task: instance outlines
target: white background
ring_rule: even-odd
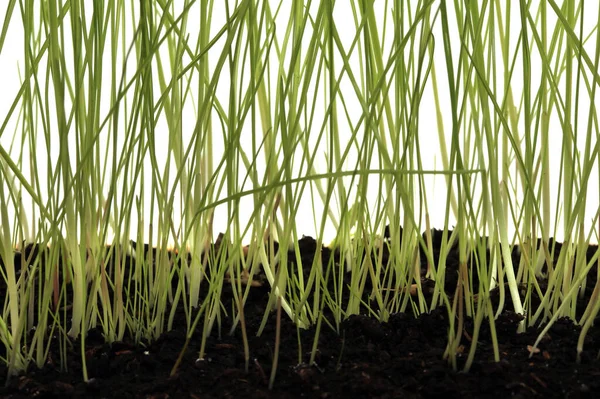
[[[9,110],[21,86],[20,72],[23,65],[23,35],[20,16],[17,5],[8,33],[6,41],[0,55],[0,64],[2,80],[2,94],[0,98],[0,120],[7,123],[0,139],[0,145],[8,151],[15,134],[18,141],[20,136],[18,106],[16,112],[6,121]],[[419,132],[421,143],[427,143],[426,153],[422,154],[425,169],[442,169],[438,141],[438,124],[434,114],[433,95],[430,83],[424,95],[420,110]],[[428,176],[424,178],[428,186],[428,199],[433,227],[442,228],[445,215],[445,205],[446,188],[442,176]],[[551,195],[555,200],[558,187],[559,166],[562,137],[561,126],[557,115],[553,115],[551,121],[551,130],[553,146],[551,156]],[[435,62],[437,69],[438,85],[444,110],[450,107],[445,76],[443,46],[441,32],[441,23],[438,19],[434,33],[436,40]],[[345,2],[337,1],[335,8],[335,16],[341,38],[349,43],[354,34],[351,9]],[[316,235],[315,219],[308,216],[313,214],[311,201],[308,197],[302,204],[296,221],[299,234]],[[596,173],[592,176],[588,194],[586,221],[591,221],[598,208],[598,178]],[[288,22],[289,12],[286,8],[292,3],[284,1],[280,13],[277,36],[281,43]],[[217,1],[215,6],[211,38],[224,22],[224,3]],[[511,40],[511,50],[515,45],[520,21],[518,2],[513,2],[511,22],[514,36]],[[597,22],[596,17],[598,4],[594,2],[588,4],[585,16],[586,31]],[[589,101],[581,101],[580,106],[581,112],[578,121],[581,130],[580,135],[584,135],[587,124]],[[518,85],[523,79],[520,70],[521,60],[517,60],[516,75],[511,84],[517,102],[523,89]],[[195,123],[193,105],[184,110],[184,132],[189,134]],[[219,84],[218,96],[224,104],[228,95],[226,78],[228,73],[223,71],[223,85]],[[218,208],[215,220],[215,231],[221,231],[225,228],[219,216],[224,214],[225,208]],[[443,114],[446,137],[450,135],[451,113]],[[191,11],[188,28],[192,37],[197,25],[193,19],[197,14]],[[329,223],[326,232],[325,242],[332,239],[335,233],[333,225]],[[595,45],[593,36],[585,48],[593,58]],[[539,59],[534,55],[532,59],[534,74],[540,72]],[[46,156],[44,148],[40,146],[39,159],[40,165],[44,164]],[[349,104],[352,115],[361,115],[357,104]],[[386,11],[383,7],[385,3],[378,0],[376,4],[381,16]],[[246,215],[250,214],[250,202],[242,202],[242,209],[246,210]],[[158,131],[166,131],[165,120],[159,120]],[[561,241],[562,219],[557,226],[557,238]],[[213,67],[220,52],[215,50],[213,58],[210,59]],[[324,154],[318,170],[325,171]],[[215,148],[215,160],[219,159],[219,148]],[[37,215],[32,215],[30,222],[33,227]],[[103,118],[109,106],[103,104]],[[11,155],[15,160],[18,154],[14,149]],[[458,46],[459,41],[455,36],[452,41]],[[591,227],[591,223],[586,225],[586,234]],[[129,32],[127,39],[127,46],[132,36]],[[458,47],[455,47],[452,54],[458,54]],[[253,134],[248,127],[244,134]],[[85,1],[86,6],[91,6],[92,1]],[[340,131],[347,131],[347,127],[341,126]],[[53,146],[53,154],[57,154],[57,148]],[[531,76],[535,82],[540,76]],[[136,226],[135,215],[131,225]],[[5,9],[0,15],[3,22]],[[352,159],[347,166],[352,169]],[[40,72],[38,76],[44,76],[44,72]],[[103,98],[108,98],[108,90]],[[583,141],[579,149],[583,151]],[[28,162],[22,161],[25,168]],[[457,29],[451,27],[453,33]],[[523,121],[519,121],[522,128]]]

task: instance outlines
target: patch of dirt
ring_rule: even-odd
[[[575,361],[580,328],[567,318],[559,319],[544,338],[536,351],[530,356],[541,327],[531,328],[518,335],[517,326],[522,317],[512,311],[508,294],[505,309],[496,321],[500,361],[495,363],[489,324],[484,320],[479,337],[475,358],[469,373],[455,372],[443,355],[448,341],[448,313],[444,306],[415,318],[411,313],[394,313],[385,324],[368,315],[351,316],[339,324],[339,333],[328,325],[336,326],[331,312],[325,312],[327,320],[322,323],[314,365],[309,365],[316,329],[299,330],[285,314],[281,317],[281,348],[275,384],[272,390],[268,389],[275,343],[276,311],[272,311],[262,334],[257,336],[271,288],[257,275],[258,284],[251,289],[245,309],[250,352],[249,370],[245,371],[244,350],[240,326],[230,335],[232,320],[224,316],[207,339],[204,359],[198,360],[201,338],[199,330],[192,336],[176,375],[168,376],[186,341],[186,323],[183,308],[176,312],[173,330],[142,346],[134,344],[132,338],[108,346],[99,329],[90,330],[86,339],[86,359],[90,382],[82,382],[80,342],[75,341],[67,354],[67,371],[60,368],[61,344],[57,338],[51,341],[47,364],[41,370],[32,365],[25,374],[11,378],[6,385],[7,366],[0,365],[1,384],[0,393],[1,398],[49,398],[62,397],[117,398],[333,398],[358,397],[381,398],[463,397],[467,398],[544,397],[581,398],[594,396],[600,389],[600,361],[596,360],[600,349],[600,330],[594,327],[588,332],[580,364]],[[473,321],[467,317],[458,350],[457,369],[462,370],[472,342]],[[446,289],[451,295],[455,291],[458,272],[457,248],[453,248],[447,262]],[[300,243],[305,280],[316,249],[315,241],[305,236]],[[596,273],[595,269],[589,275],[585,295],[579,299],[578,312],[583,311],[594,287]],[[221,297],[226,308],[231,309],[232,293],[231,284],[224,284]],[[427,300],[431,300],[432,282],[422,277]],[[331,256],[340,256],[324,248],[321,254],[325,265]],[[3,281],[0,285],[1,298],[6,298],[6,286]],[[426,261],[421,256],[422,274],[426,273]],[[513,261],[518,265],[517,251],[513,251]],[[596,251],[594,247],[588,249],[588,257]],[[441,233],[436,230],[434,246]],[[497,304],[497,290],[492,297]]]

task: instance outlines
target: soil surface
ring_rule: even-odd
[[[233,320],[223,315],[220,328],[216,325],[207,341],[204,360],[198,360],[201,332],[195,333],[189,344],[176,374],[170,378],[170,373],[186,341],[186,324],[183,309],[176,313],[173,330],[142,346],[134,344],[131,338],[108,346],[99,329],[90,330],[86,339],[86,358],[90,381],[82,382],[80,343],[75,340],[67,356],[67,371],[60,367],[60,343],[55,339],[51,344],[47,363],[41,370],[32,365],[27,372],[6,382],[7,370],[5,363],[0,364],[0,398],[64,398],[69,397],[104,398],[381,398],[500,398],[513,397],[568,398],[595,397],[600,389],[600,330],[594,327],[588,332],[580,363],[576,363],[576,348],[581,328],[568,319],[558,319],[530,358],[532,347],[542,327],[530,328],[524,333],[517,334],[517,326],[521,317],[512,312],[509,297],[503,312],[496,321],[501,361],[495,362],[489,325],[484,320],[479,337],[475,359],[469,372],[462,372],[472,341],[473,320],[466,320],[457,356],[457,372],[444,357],[448,339],[448,313],[444,305],[417,317],[410,312],[390,315],[388,322],[382,323],[366,315],[350,316],[339,325],[339,333],[323,322],[314,365],[309,365],[316,329],[299,330],[285,314],[281,317],[281,349],[274,388],[268,389],[275,343],[276,311],[271,312],[262,335],[257,336],[271,289],[258,276],[256,286],[251,289],[245,309],[250,352],[249,368],[246,373],[241,327],[229,334]],[[454,293],[458,272],[458,255],[455,247],[447,260],[446,289]],[[304,269],[309,267],[315,254],[315,240],[304,236],[300,243]],[[578,302],[578,313],[584,311],[596,281],[596,271],[594,267],[588,278],[585,294]],[[232,292],[230,284],[223,284],[222,300],[231,315]],[[335,254],[325,247],[320,253],[325,263]],[[0,282],[1,302],[6,298],[6,284]],[[426,294],[433,283],[423,277]],[[596,246],[587,250],[588,258],[596,251]],[[434,244],[439,241],[440,231],[435,231]],[[518,265],[517,251],[513,251],[513,261]],[[426,272],[426,262],[422,259],[422,273]],[[327,320],[334,325],[332,315],[327,313]],[[556,244],[555,255],[561,244]]]

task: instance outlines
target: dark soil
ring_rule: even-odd
[[[176,375],[168,376],[186,341],[186,324],[183,311],[177,313],[173,329],[144,347],[134,345],[131,339],[107,345],[99,329],[90,330],[86,339],[86,357],[90,382],[83,382],[79,342],[74,342],[67,359],[67,370],[61,370],[59,341],[52,342],[46,365],[41,370],[32,365],[26,373],[12,378],[5,384],[7,369],[5,364],[0,365],[1,385],[0,398],[50,398],[79,397],[102,398],[300,398],[405,398],[438,397],[450,398],[561,397],[569,398],[594,397],[600,388],[600,361],[596,359],[600,349],[600,330],[594,327],[588,332],[580,364],[576,363],[576,346],[581,328],[568,319],[559,319],[530,358],[530,350],[542,328],[531,328],[521,335],[516,332],[520,316],[511,311],[509,297],[505,310],[496,322],[501,360],[494,363],[492,343],[487,322],[482,323],[475,360],[468,373],[454,371],[444,356],[448,340],[448,312],[444,306],[417,317],[409,313],[392,314],[386,324],[366,315],[352,316],[342,322],[337,333],[323,322],[314,365],[308,365],[315,335],[315,329],[299,330],[285,314],[281,319],[281,349],[275,384],[272,390],[268,389],[275,342],[276,312],[272,312],[261,336],[256,336],[270,292],[269,284],[258,284],[251,291],[245,310],[250,352],[249,371],[245,372],[241,328],[230,335],[231,319],[224,317],[219,328],[216,324],[207,342],[205,359],[198,361],[201,333],[196,333],[190,342]],[[472,321],[467,319],[457,360],[458,370],[463,368],[472,340]],[[455,250],[447,260],[446,289],[455,292],[458,261]],[[300,243],[304,268],[311,263],[315,253],[315,241],[305,236]],[[580,299],[578,310],[583,311],[596,282],[596,269],[589,274],[585,296]],[[222,299],[226,309],[231,309],[231,285],[224,283]],[[333,254],[326,247],[321,254],[326,263]],[[6,298],[6,285],[0,282],[0,298]],[[431,287],[431,282],[423,279],[424,287]],[[588,248],[588,256],[594,254],[595,248]],[[513,251],[514,262],[518,263],[518,255]],[[334,321],[328,313],[328,322]]]

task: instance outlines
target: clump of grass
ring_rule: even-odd
[[[383,322],[394,312],[424,313],[443,305],[449,313],[447,359],[455,369],[466,317],[475,320],[465,370],[471,368],[481,324],[489,323],[497,361],[499,357],[494,321],[510,301],[515,312],[525,315],[519,329],[567,316],[584,325],[576,352],[581,354],[584,338],[598,312],[598,282],[582,317],[577,319],[576,299],[584,290],[599,253],[586,263],[585,252],[597,235],[598,211],[587,223],[598,185],[598,133],[595,100],[598,83],[600,7],[591,11],[581,2],[462,2],[352,2],[191,1],[93,2],[51,0],[44,3],[8,1],[0,37],[0,63],[11,64],[4,45],[15,36],[23,36],[17,89],[0,126],[0,198],[2,279],[7,288],[0,317],[0,339],[5,346],[10,376],[26,368],[31,361],[44,365],[52,335],[59,335],[64,357],[72,340],[80,336],[84,380],[88,380],[84,352],[86,331],[99,325],[109,343],[131,335],[136,341],[151,340],[171,328],[176,308],[185,308],[189,340],[196,329],[203,331],[199,357],[204,358],[206,339],[227,315],[242,332],[247,370],[250,356],[244,310],[254,277],[262,267],[272,293],[258,333],[262,332],[271,311],[277,311],[276,340],[270,387],[276,377],[281,317],[290,317],[300,329],[315,326],[315,346],[323,324],[337,330],[345,318],[365,311]],[[330,248],[341,255],[325,264],[316,255],[308,276],[304,274],[298,240],[305,218],[316,233],[316,253],[320,254],[328,230],[336,231]],[[447,257],[453,245],[458,245],[459,271],[457,287],[444,287]],[[15,265],[14,252],[24,242],[38,242],[44,250]],[[433,218],[444,227],[438,257],[434,257],[431,230]],[[436,285],[430,302],[424,299],[421,264]],[[235,296],[232,304],[222,304],[221,293],[228,275]],[[562,223],[564,243],[557,254],[550,240]],[[218,251],[209,251],[218,231],[223,232]],[[518,244],[520,261],[513,265],[511,251]],[[493,306],[490,293],[497,287],[500,303]],[[542,297],[541,304],[533,306],[532,295]],[[539,286],[542,277],[549,282],[544,292]],[[433,195],[431,181],[442,185]],[[434,122],[438,135],[427,135]],[[157,250],[143,251],[143,242]],[[30,342],[25,332],[34,329]]]

